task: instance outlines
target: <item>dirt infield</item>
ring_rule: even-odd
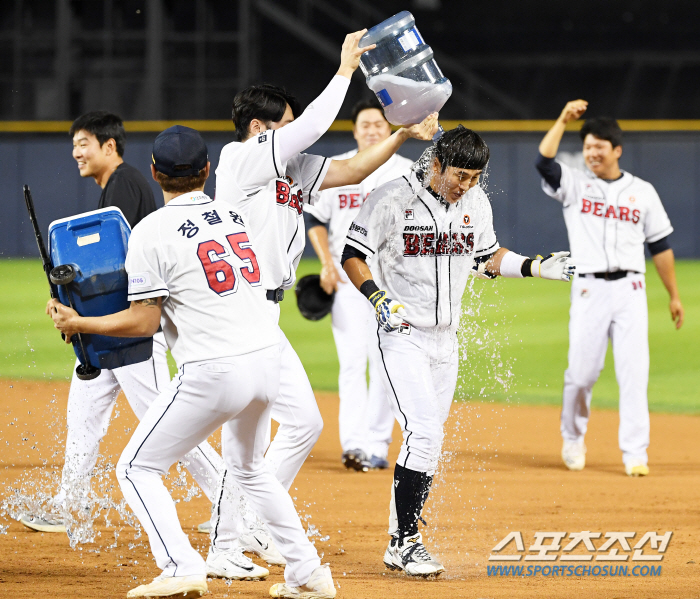
[[[651,477],[633,480],[624,475],[617,446],[617,413],[594,411],[588,437],[588,465],[582,473],[567,472],[559,460],[558,410],[548,407],[513,407],[480,403],[454,404],[446,437],[446,456],[424,514],[428,525],[422,529],[427,544],[444,562],[447,573],[436,580],[415,580],[386,570],[383,565],[391,472],[353,473],[341,466],[337,424],[337,396],[320,393],[319,402],[326,424],[323,435],[292,489],[300,515],[317,533],[312,536],[340,587],[337,596],[356,599],[384,597],[416,598],[467,597],[700,597],[700,453],[696,447],[700,433],[700,417],[652,415]],[[101,517],[97,522],[98,542],[72,550],[65,535],[33,533],[4,514],[0,520],[0,571],[0,597],[124,597],[128,589],[158,574],[143,537],[134,539],[134,531],[112,512],[110,528]],[[67,384],[0,381],[1,439],[0,498],[6,501],[16,488],[30,494],[60,471]],[[522,532],[525,556],[538,531],[636,532],[632,546],[648,531],[674,533],[661,562],[561,562],[562,550],[555,561],[488,562],[493,547],[511,531]],[[486,566],[499,564],[526,566],[628,566],[628,576],[568,576],[560,568],[554,576],[488,576]],[[271,583],[282,581],[282,568],[273,567],[266,582],[210,582],[211,597],[266,597]],[[122,396],[103,447],[102,455],[117,457],[136,421]],[[196,524],[208,518],[208,502],[202,496],[177,504],[182,522],[196,546],[206,555],[207,537],[195,533]],[[633,566],[662,566],[660,576],[632,576]],[[121,497],[112,471],[100,486]],[[398,452],[398,428],[390,457]],[[501,553],[518,553],[513,543]],[[174,494],[183,498],[186,488],[181,487]],[[644,551],[658,556],[647,544]],[[605,538],[593,542],[599,548]]]

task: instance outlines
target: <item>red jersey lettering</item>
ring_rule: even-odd
[[[609,206],[606,212],[605,217],[606,218],[610,218],[617,219],[617,217],[614,206]]]
[[[602,211],[604,204],[599,202],[595,202],[594,205],[593,214],[596,216],[603,216]]]
[[[586,213],[590,212],[592,207],[592,203],[590,200],[584,199],[583,200],[582,213]]]
[[[282,205],[286,204],[289,200],[289,195],[290,189],[288,185],[282,181],[276,181],[276,200],[278,204]]]
[[[407,233],[403,233],[404,241],[404,256],[418,256],[420,249],[420,239],[419,235],[415,234]]]

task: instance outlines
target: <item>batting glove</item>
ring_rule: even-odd
[[[404,306],[398,302],[387,297],[386,292],[381,290],[375,292],[368,298],[374,307],[377,321],[384,331],[391,332],[399,328],[406,316]]]
[[[575,269],[574,261],[569,257],[571,252],[565,251],[552,253],[545,258],[539,255],[531,264],[531,272],[533,277],[538,277],[546,279],[555,280],[570,281],[574,275]]]

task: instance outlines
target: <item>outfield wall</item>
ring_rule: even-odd
[[[38,256],[37,250],[22,197],[22,184],[30,184],[42,230],[46,231],[50,221],[96,208],[100,190],[92,179],[82,180],[71,155],[72,143],[65,131],[70,124],[0,123],[0,188],[3,192],[0,220],[0,257]],[[481,131],[491,150],[486,187],[492,202],[496,232],[502,245],[527,255],[569,248],[560,206],[541,191],[539,178],[533,166],[539,141],[549,123],[532,121],[521,123],[466,123]],[[623,168],[653,183],[662,199],[675,229],[672,245],[678,257],[700,258],[700,128],[695,121],[657,123],[649,121],[623,128],[636,130],[626,134],[621,164]],[[156,132],[172,123],[127,123],[126,161],[140,169],[150,179],[151,146]],[[346,123],[340,122],[309,151],[330,157],[355,147]],[[201,129],[209,148],[213,171],[216,167],[220,150],[233,136],[224,123],[205,121],[193,124]],[[565,135],[561,149],[572,163],[580,162],[580,142],[575,132]],[[410,141],[400,152],[411,159],[419,156],[425,144]],[[205,189],[210,194],[214,193],[215,175]],[[155,183],[151,182],[160,205],[163,200]]]

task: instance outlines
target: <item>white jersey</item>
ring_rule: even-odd
[[[301,153],[284,163],[279,160],[280,153],[273,129],[256,135],[245,142],[231,142],[222,149],[216,173],[216,199],[225,201],[243,216],[254,244],[263,275],[263,287],[268,290],[279,288],[289,289],[294,285],[297,267],[305,246],[303,211],[303,201],[313,202],[330,166],[330,159]]]
[[[373,274],[378,285],[387,291],[388,296],[405,306],[408,322],[417,327],[459,327],[462,297],[476,257],[493,254],[499,247],[493,228],[492,210],[488,198],[480,186],[473,187],[456,203],[450,204],[433,196],[412,173],[407,177],[402,177],[381,186],[371,193],[349,231],[346,243],[369,256],[376,256]]]
[[[340,262],[348,231],[351,224],[360,211],[370,192],[381,185],[404,175],[408,175],[413,162],[395,153],[390,159],[371,174],[358,185],[352,185],[329,189],[322,191],[317,201],[312,205],[306,204],[303,209],[321,222],[329,224],[328,238],[330,252],[336,264]],[[357,149],[331,158],[337,160],[346,160],[357,154]]]
[[[560,163],[562,171],[560,189],[554,190],[543,179],[542,186],[546,194],[563,203],[563,211],[568,233],[571,254],[576,263],[577,273],[611,272],[621,270],[645,273],[644,241],[652,243],[669,235],[674,230],[657,193],[651,184],[625,171],[620,179],[608,182],[597,177],[589,171],[585,172]]]
[[[129,280],[128,299],[132,301],[156,297],[164,297],[162,305],[162,324],[167,343],[178,366],[190,362],[241,355],[271,346],[279,342],[279,334],[269,312],[257,259],[242,218],[224,202],[210,198],[202,192],[191,192],[174,198],[163,208],[145,217],[134,229],[130,238],[126,264]]]

